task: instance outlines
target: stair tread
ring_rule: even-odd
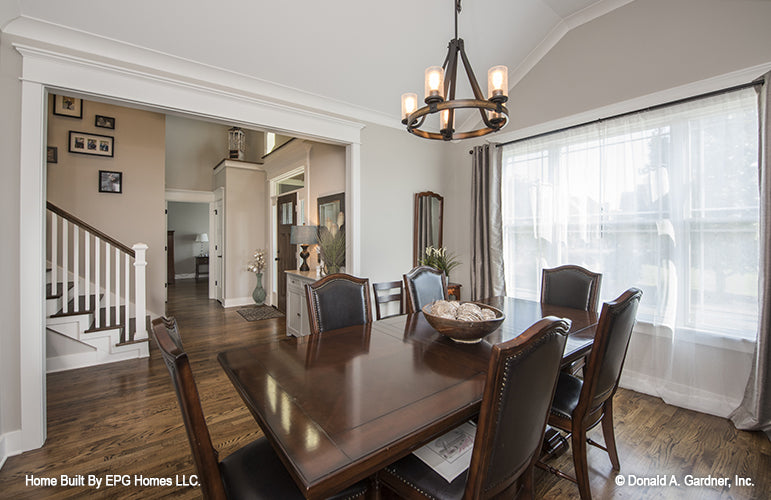
[[[53,291],[51,282],[46,284],[46,299],[53,299],[61,297],[63,294],[63,283],[59,282],[56,287],[56,293],[52,293]],[[68,290],[74,287],[74,282],[70,281],[68,284]]]
[[[82,295],[78,297],[78,311],[75,311],[75,306],[74,298],[69,301],[68,306],[69,312],[64,312],[63,308],[56,313],[51,315],[51,317],[66,317],[84,314],[90,314],[94,312],[96,307],[96,295],[90,295],[88,307],[86,304],[86,297]],[[103,297],[102,293],[99,298]]]
[[[120,306],[119,314],[117,319],[121,321],[114,324],[107,324],[107,313],[106,308],[100,308],[98,313],[101,320],[102,327],[96,327],[96,315],[90,327],[83,332],[90,333],[114,329],[121,329],[120,337],[122,341],[118,345],[129,342],[133,342],[133,338],[136,331],[136,322],[134,317],[129,317],[129,327],[127,336],[123,320],[125,317],[125,306]],[[146,314],[146,331],[150,331],[151,325],[150,316]],[[115,312],[116,306],[110,306],[110,319],[115,319]]]

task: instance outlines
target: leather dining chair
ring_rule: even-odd
[[[207,499],[304,499],[303,495],[266,438],[262,437],[244,446],[220,461],[216,450],[213,446],[201,405],[199,395],[187,355],[182,346],[176,321],[173,317],[152,320],[152,332],[172,379],[193,455],[203,497]],[[359,482],[331,498],[338,500],[363,497],[367,491],[366,482]]]
[[[590,311],[597,311],[602,274],[592,272],[580,266],[574,265],[566,265],[550,269],[542,269],[541,299],[542,303]]]
[[[638,288],[631,288],[613,301],[603,304],[592,349],[588,357],[583,380],[564,371],[560,373],[549,419],[549,425],[567,432],[571,439],[576,478],[551,467],[539,464],[554,474],[577,483],[582,500],[591,500],[587,458],[587,443],[605,450],[609,455],[613,470],[621,470],[615,442],[612,408],[613,397],[617,389],[642,293]],[[587,432],[601,422],[605,447],[587,438]]]
[[[376,319],[378,320],[393,316],[404,314],[403,293],[403,285],[402,281],[392,281],[390,282],[373,283],[372,286],[375,303]],[[383,315],[383,311],[381,308],[385,309],[387,304],[395,303],[398,302],[398,313]]]
[[[404,498],[465,499],[482,499],[499,495],[503,498],[512,498],[517,491],[533,496],[533,468],[538,456],[560,364],[570,324],[569,320],[547,317],[534,324],[518,337],[492,347],[472,454],[469,468],[449,483],[421,460],[412,454],[386,467],[378,473],[378,481]]]
[[[431,303],[437,300],[448,300],[447,283],[445,273],[429,266],[418,266],[403,276],[404,285],[406,297],[407,313],[409,314],[420,311],[424,305]]]
[[[309,320],[311,333],[316,334],[331,330],[348,326],[367,324],[372,322],[372,315],[368,279],[355,277],[344,273],[335,273],[327,276],[313,283],[305,285]]]

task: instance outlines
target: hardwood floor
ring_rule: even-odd
[[[0,471],[0,498],[200,498],[200,490],[186,486],[140,486],[134,481],[151,478],[188,479],[196,473],[170,377],[154,343],[150,342],[150,359],[128,361],[48,375],[48,438],[43,448],[9,458]],[[614,403],[617,441],[624,480],[665,476],[667,484],[673,475],[681,486],[618,486],[606,453],[589,446],[589,467],[594,499],[636,498],[767,499],[771,491],[771,444],[763,434],[737,431],[727,420],[669,406],[656,398],[621,389]],[[221,456],[225,456],[262,434],[215,359],[218,351],[245,344],[270,342],[284,337],[284,318],[247,322],[233,309],[226,310],[207,298],[207,283],[182,280],[170,288],[166,314],[176,316],[190,357],[212,439]],[[535,470],[536,492],[538,498],[578,498],[577,486],[543,471]],[[730,477],[733,485],[735,475],[749,478],[755,486],[711,487],[683,486],[687,474],[697,478]],[[78,475],[99,477],[102,486],[27,486],[27,478],[60,480],[63,474],[75,481]],[[569,451],[549,463],[573,474],[571,456]],[[131,485],[104,486],[109,475],[126,475]],[[602,442],[601,433],[597,428],[589,434],[595,441]]]

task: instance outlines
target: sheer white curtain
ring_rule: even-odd
[[[758,217],[758,132],[756,92],[751,88],[616,118],[504,146],[503,158],[503,216],[506,287],[509,295],[537,299],[542,268],[574,263],[603,274],[601,300],[608,301],[634,285],[644,292],[638,315],[639,326],[632,342],[622,384],[659,396],[672,403],[725,416],[739,403],[749,369],[746,359],[757,332]]]

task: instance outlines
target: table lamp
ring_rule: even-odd
[[[196,235],[195,242],[200,243],[208,243],[209,241],[208,234],[206,233],[200,233]],[[200,256],[204,256],[204,245],[200,245]]]
[[[307,263],[307,258],[311,255],[308,251],[308,246],[317,243],[317,226],[292,226],[290,234],[290,244],[299,244],[301,247],[300,257],[302,258],[302,263],[299,269],[301,271],[309,271],[310,269]]]

